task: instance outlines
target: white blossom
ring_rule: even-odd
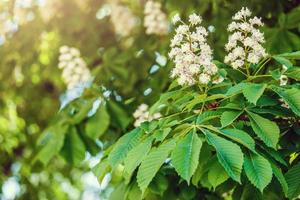
[[[202,26],[200,24],[202,20],[200,16],[192,13],[189,17],[189,24],[185,24],[183,21],[175,20],[177,24],[177,22],[181,22],[177,27],[175,31],[176,33],[171,41],[171,49],[168,56],[172,59],[175,64],[174,68],[171,72],[171,78],[177,78],[178,84],[183,85],[193,85],[197,83],[203,84],[207,84],[217,77],[218,72],[218,68],[212,61],[213,57],[212,56],[213,53],[210,47],[207,43],[207,37],[208,33],[206,29]],[[180,18],[178,15],[177,19]]]
[[[249,18],[252,15],[248,8],[243,8],[233,16],[233,22],[229,24],[227,30],[233,33],[228,37],[228,42],[225,46],[225,50],[229,53],[224,57],[224,62],[230,64],[233,68],[238,69],[236,68],[241,68],[247,63],[257,64],[261,59],[267,56],[266,51],[262,45],[265,41],[263,33],[256,27],[263,26],[260,18],[257,17]]]
[[[89,70],[86,65],[85,61],[80,57],[80,51],[74,47],[62,46],[59,51],[60,51],[59,61],[58,68],[62,69],[62,77],[64,81],[67,85],[67,88],[70,89],[74,88],[77,85],[83,82],[85,82],[91,79],[91,75]]]
[[[180,21],[181,21],[180,15],[177,13],[177,14],[173,16],[172,21],[172,22],[174,25]]]
[[[194,13],[189,16],[189,21],[191,25],[196,25],[201,23],[202,22],[202,18],[198,15]]]
[[[114,29],[117,35],[119,35],[123,37],[125,37],[129,36],[132,32],[134,28],[137,24],[137,19],[133,14],[130,9],[126,6],[114,3],[111,6],[111,14],[110,19],[114,27]]]
[[[149,110],[149,108],[147,104],[141,104],[136,110],[133,114],[133,116],[136,120],[135,119],[134,126],[136,127],[140,126],[140,124],[146,121],[151,121],[155,119],[159,119],[161,116],[161,114],[159,113],[155,113],[152,115],[150,115]]]
[[[146,29],[146,34],[166,35],[168,32],[168,23],[166,14],[161,10],[161,3],[150,0],[146,2],[144,10],[144,25]]]

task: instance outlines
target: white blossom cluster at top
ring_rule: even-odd
[[[89,70],[87,67],[86,63],[80,56],[80,51],[74,47],[62,46],[60,49],[59,63],[58,67],[63,70],[62,75],[62,77],[67,86],[68,89],[71,89],[78,85],[78,84],[89,81],[91,79],[91,75]]]
[[[155,2],[151,0],[146,2],[144,10],[144,25],[146,29],[146,34],[151,35],[149,34],[162,35],[166,35],[168,32],[168,23],[166,14],[161,10],[161,3],[159,2]]]
[[[226,44],[225,48],[228,53],[224,60],[226,64],[227,63],[231,65],[235,69],[243,67],[247,63],[257,64],[262,58],[267,56],[266,52],[262,45],[265,41],[263,33],[258,30],[257,27],[263,26],[261,19],[257,17],[250,18],[252,13],[248,8],[243,8],[233,16],[233,22],[228,25],[228,31],[233,33],[229,37],[228,43]]]
[[[124,37],[129,36],[132,32],[137,23],[137,19],[136,16],[134,16],[130,9],[126,6],[118,4],[119,3],[113,3],[112,5],[111,3],[111,8],[110,19],[113,25],[115,31],[118,36]]]
[[[193,85],[198,82],[202,84],[207,84],[211,81],[216,82],[220,82],[223,80],[218,75],[218,69],[216,65],[212,62],[213,56],[212,58],[213,51],[207,43],[207,39],[208,33],[204,27],[200,25],[202,21],[201,16],[192,13],[189,17],[189,24],[185,24],[181,19],[179,15],[175,15],[172,20],[174,25],[179,24],[176,29],[176,33],[171,41],[171,50],[169,53],[169,57],[174,61],[175,65],[171,73],[171,78],[178,78],[177,80],[180,85]]]
[[[159,119],[161,116],[161,114],[159,113],[155,113],[152,115],[150,115],[148,108],[149,110],[149,108],[147,104],[141,104],[136,110],[133,114],[133,115],[136,120],[134,123],[135,128],[136,127],[140,126],[140,124],[146,121],[151,121],[155,119]]]

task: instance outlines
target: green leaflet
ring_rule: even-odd
[[[207,141],[216,149],[217,153],[217,157],[220,163],[224,168],[230,177],[234,180],[240,183],[240,178],[244,157],[243,159],[243,154],[239,146],[234,143],[227,140],[214,134],[207,130],[203,129],[201,129],[205,134],[207,138]]]
[[[255,142],[249,134],[241,130],[237,129],[221,129],[220,132],[227,137],[241,144],[250,150],[254,152],[256,152],[255,149]]]
[[[137,146],[130,150],[126,157],[124,161],[124,172],[123,174],[127,183],[129,183],[131,176],[134,171],[142,161],[146,155],[147,155],[151,148],[153,138],[151,137],[149,138],[148,138],[144,141],[137,145]]]
[[[280,131],[276,123],[273,122],[269,120],[251,112],[247,111],[248,115],[250,119],[251,126],[254,131],[256,134],[266,145],[275,149],[278,142],[279,138]]]
[[[243,83],[239,83],[229,88],[227,92],[226,93],[227,96],[229,96],[237,94],[242,92],[243,88],[247,86],[248,84],[249,83],[245,83],[241,82]]]
[[[137,128],[133,130],[121,137],[114,146],[113,150],[111,151],[109,155],[108,160],[112,167],[114,167],[121,163],[126,156],[128,152],[140,142],[142,132],[140,128]]]
[[[300,67],[291,67],[293,68],[289,68],[284,74],[290,78],[294,79],[298,81],[300,81]]]
[[[251,153],[247,153],[245,157],[244,164],[244,169],[247,176],[251,183],[256,187],[262,192],[263,192],[264,188],[271,182],[272,178],[272,169],[270,164],[268,160],[258,154]]]
[[[107,109],[109,114],[110,112],[110,118],[113,119],[111,122],[113,124],[117,126],[117,127],[121,127],[124,131],[129,124],[131,120],[126,111],[120,106],[116,103],[112,101],[108,101],[107,104]]]
[[[183,139],[179,140],[176,146],[171,155],[172,163],[173,164],[175,169],[180,176],[189,183],[190,179],[194,173],[197,167],[199,161],[199,157],[200,151],[202,145],[202,141],[194,131],[188,133]]]
[[[292,67],[294,65],[289,60],[281,56],[273,56],[274,59],[279,63],[286,66],[288,68]]]
[[[109,125],[110,119],[110,117],[107,112],[106,107],[106,106],[101,104],[97,111],[88,121],[85,128],[86,132],[87,135],[92,139],[96,139],[100,137],[107,129]]]
[[[287,182],[288,186],[288,197],[291,199],[297,197],[299,194],[300,196],[300,162],[295,165],[285,174],[285,178]]]
[[[38,144],[41,148],[40,150],[34,158],[32,162],[36,162],[37,160],[41,161],[44,165],[47,165],[52,158],[60,151],[64,144],[64,141],[65,135],[69,127],[60,125],[58,126],[53,126],[45,130],[39,138],[38,140]]]
[[[75,128],[71,128],[69,133],[67,134],[66,135],[64,145],[62,149],[61,148],[61,153],[68,162],[74,165],[78,165],[79,164],[83,161],[85,157],[86,149],[85,145]]]
[[[212,163],[213,164],[209,167],[208,176],[208,180],[215,190],[216,188],[216,187],[226,181],[229,177],[227,173],[222,166],[222,165],[218,164],[220,163],[216,161]]]
[[[195,172],[192,178],[192,184],[196,186],[198,186],[199,181],[201,180],[204,173],[206,173],[208,168],[206,167],[208,162],[209,162],[212,157],[216,157],[215,158],[215,160],[217,159],[216,156],[213,156],[212,153],[212,147],[206,142],[205,141],[202,145],[199,157],[199,163]]]
[[[300,60],[300,51],[295,51],[297,52],[285,53],[279,55],[277,56],[283,57],[289,59],[294,59],[298,60],[296,59]]]
[[[216,118],[220,117],[222,113],[221,111],[209,111],[211,110],[207,111],[203,113],[198,115],[196,122],[198,124],[202,124],[202,123],[210,120]]]
[[[155,194],[157,194],[161,196],[162,197],[164,193],[168,188],[169,183],[167,178],[164,174],[158,173],[153,179],[150,184],[149,187],[150,190]]]
[[[107,160],[107,159],[103,160],[102,160],[96,165],[92,168],[92,171],[99,181],[101,181],[105,175],[105,174],[109,172],[109,164]]]
[[[287,196],[288,192],[288,185],[284,176],[282,173],[281,169],[279,168],[275,165],[271,163],[271,165],[273,173],[281,185],[282,187],[283,193],[284,191],[285,196]]]
[[[260,97],[261,97],[266,87],[266,84],[258,84],[248,83],[242,90],[245,97],[249,102],[254,104],[255,106],[257,101]]]
[[[137,177],[137,181],[139,186],[143,193],[144,193],[146,189],[156,174],[167,158],[170,152],[175,146],[176,145],[175,140],[171,140],[167,142],[160,145],[159,147],[151,149],[150,153],[144,158],[138,170]]]
[[[221,123],[222,127],[225,127],[233,123],[243,112],[244,111],[226,111],[222,113],[221,118]]]
[[[271,89],[275,92],[281,97],[283,98],[283,99],[289,106],[296,115],[300,116],[300,90],[296,88],[286,89],[280,87],[272,86],[271,85]]]

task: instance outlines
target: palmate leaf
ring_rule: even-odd
[[[280,87],[272,86],[271,89],[279,95],[289,106],[296,115],[300,116],[300,90],[296,88],[286,89]]]
[[[141,138],[142,132],[143,131],[139,128],[135,128],[137,129],[134,129],[130,132],[121,137],[114,146],[114,147],[110,153],[108,159],[109,162],[112,167],[114,167],[121,163],[124,159],[129,151],[139,143]]]
[[[233,123],[243,112],[244,111],[225,111],[221,116],[221,123],[222,127],[225,127]]]
[[[256,187],[262,192],[263,192],[264,188],[271,182],[272,178],[272,169],[270,164],[268,160],[258,154],[251,153],[247,153],[245,157],[244,164],[244,169],[247,176],[251,183]]]
[[[278,144],[280,130],[279,129],[276,123],[273,122],[269,120],[251,112],[247,111],[248,115],[250,119],[251,126],[254,131],[259,138],[268,146],[274,148],[276,148],[277,142]]]
[[[249,134],[241,130],[237,129],[221,129],[220,132],[227,137],[241,144],[250,150],[254,152],[256,152],[255,149],[255,142]]]
[[[146,155],[147,155],[151,148],[153,138],[152,137],[148,138],[139,144],[131,150],[129,152],[126,157],[124,161],[124,172],[123,174],[127,183],[129,183],[131,176],[134,171],[142,161]]]
[[[144,158],[138,170],[137,177],[137,182],[139,186],[143,193],[146,189],[156,174],[167,158],[170,152],[175,146],[176,145],[175,140],[171,140],[167,142],[160,145],[159,147],[151,149],[150,153]]]
[[[223,138],[216,135],[207,130],[203,129],[201,129],[205,134],[207,138],[207,141],[215,148],[217,153],[217,157],[220,163],[224,168],[225,170],[232,179],[238,182],[240,182],[240,177],[242,169],[243,161],[243,154],[239,146],[236,144]]]
[[[264,84],[260,84],[248,83],[242,90],[245,97],[249,102],[254,104],[255,106],[257,101],[260,97],[261,97],[266,87],[266,85]]]
[[[180,176],[189,183],[191,177],[194,173],[197,167],[199,161],[199,157],[200,151],[202,145],[202,141],[201,140],[195,132],[189,132],[184,138],[179,141],[178,142],[176,146],[171,155],[172,163],[175,169]]]
[[[295,165],[285,174],[285,178],[287,182],[288,186],[288,197],[291,199],[297,197],[299,194],[300,196],[300,163],[299,163]]]

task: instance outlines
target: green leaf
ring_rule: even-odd
[[[300,162],[295,165],[285,174],[285,178],[287,182],[288,186],[288,197],[291,199],[296,197],[300,195]]]
[[[196,122],[197,124],[201,124],[212,119],[219,118],[221,116],[222,112],[220,111],[207,111],[203,113],[198,115]]]
[[[297,52],[285,53],[279,55],[277,56],[283,57],[289,59],[296,59],[300,60],[300,51],[295,51]]]
[[[109,155],[108,160],[112,167],[114,167],[121,163],[126,156],[129,151],[138,144],[139,144],[141,138],[142,132],[140,128],[137,128],[133,130],[121,137],[114,146],[113,150],[111,151]]]
[[[179,140],[176,146],[171,155],[172,163],[173,164],[175,169],[180,176],[189,183],[190,179],[194,173],[197,167],[199,159],[200,150],[202,145],[202,141],[201,140],[195,132],[193,131],[186,135],[183,139]]]
[[[92,171],[99,181],[100,182],[106,174],[107,173],[109,172],[109,164],[107,160],[103,160],[102,162],[102,160],[92,168]]]
[[[150,152],[144,159],[141,164],[138,170],[137,177],[137,181],[139,186],[143,193],[144,193],[146,189],[156,174],[167,158],[170,152],[175,146],[176,144],[174,140],[171,140],[167,142],[162,144],[158,147],[157,148],[153,148]]]
[[[66,135],[64,145],[62,149],[61,148],[61,153],[68,162],[76,166],[77,165],[81,163],[84,159],[85,158],[86,148],[84,142],[83,142],[75,128],[71,128],[69,133]]]
[[[42,134],[38,140],[38,146],[41,147],[40,151],[39,151],[35,157],[34,156],[33,162],[36,162],[37,160],[41,161],[44,165],[48,164],[51,159],[57,154],[58,154],[61,149],[63,146],[64,142],[65,134],[69,128],[68,126],[59,125],[57,126],[53,126],[45,130]]]
[[[277,143],[278,143],[280,131],[276,123],[269,120],[251,112],[247,111],[248,115],[250,119],[251,126],[253,130],[260,139],[268,146],[274,148],[276,148]]]
[[[243,89],[243,94],[247,100],[255,105],[256,105],[257,100],[261,97],[266,87],[266,84],[253,84],[248,83]]]
[[[169,183],[167,177],[164,175],[160,173],[158,173],[153,179],[150,184],[149,187],[149,189],[155,194],[159,194],[157,195],[163,196],[164,193],[168,188]]]
[[[225,111],[221,116],[221,123],[222,127],[225,127],[233,123],[243,112],[244,111]]]
[[[220,132],[227,137],[241,144],[250,150],[254,152],[256,152],[255,149],[255,141],[249,135],[249,134],[241,130],[237,129],[221,129]]]
[[[162,130],[160,129],[156,130],[154,133],[155,140],[156,142],[159,141],[161,142],[164,141],[164,140],[168,135],[170,133],[172,129],[170,128],[166,128]]]
[[[284,74],[290,78],[294,79],[298,81],[300,81],[300,67],[291,67],[293,68],[289,68]]]
[[[287,67],[288,68],[293,67],[293,64],[287,59],[283,57],[279,56],[273,56],[274,59],[279,63]]]
[[[212,157],[214,157],[216,161],[217,158],[212,155],[212,147],[205,142],[204,144],[203,142],[201,149],[199,159],[199,163],[195,172],[192,178],[192,184],[196,186],[198,186],[199,181],[201,180],[203,175],[207,172],[208,168],[206,167],[208,162],[209,162]]]
[[[245,157],[244,164],[244,169],[247,176],[251,183],[256,187],[262,192],[263,192],[264,188],[271,182],[272,178],[272,169],[270,163],[263,157],[258,154],[251,153],[247,153]]]
[[[213,134],[207,130],[203,129],[201,129],[205,134],[209,143],[216,149],[217,153],[217,157],[220,163],[224,168],[230,177],[234,180],[240,183],[240,177],[242,169],[243,161],[243,154],[239,146],[234,143],[227,140],[214,134]]]
[[[248,84],[249,83],[245,83],[241,82],[243,83],[239,83],[229,88],[227,92],[226,93],[227,96],[229,96],[237,94],[242,92],[243,88],[245,88]]]
[[[273,164],[271,162],[271,165],[273,173],[281,185],[282,187],[283,193],[284,191],[285,196],[287,196],[288,192],[288,185],[284,176],[280,168],[279,168]]]
[[[91,139],[95,139],[99,138],[102,134],[104,134],[107,129],[109,125],[110,117],[107,112],[105,105],[100,105],[100,106],[97,111],[88,121],[85,128],[86,132],[86,133]]]
[[[120,127],[124,130],[126,129],[129,124],[131,120],[126,111],[120,106],[116,103],[112,101],[108,101],[107,104],[108,113],[109,113],[112,120],[111,121],[112,124],[115,124],[115,126]]]
[[[296,115],[300,116],[300,90],[296,88],[286,89],[274,86],[270,88],[275,92],[281,97],[283,98],[283,99],[289,106]]]
[[[146,155],[147,155],[151,148],[153,138],[151,137],[149,138],[148,138],[144,141],[137,145],[137,146],[130,150],[126,157],[124,161],[124,172],[123,174],[127,183],[129,183],[131,176],[134,171],[140,164]]]
[[[216,187],[226,181],[229,177],[227,173],[222,166],[222,165],[218,164],[220,163],[216,161],[216,162],[213,163],[212,166],[210,166],[208,174],[208,180],[213,187],[215,190],[216,188]]]

